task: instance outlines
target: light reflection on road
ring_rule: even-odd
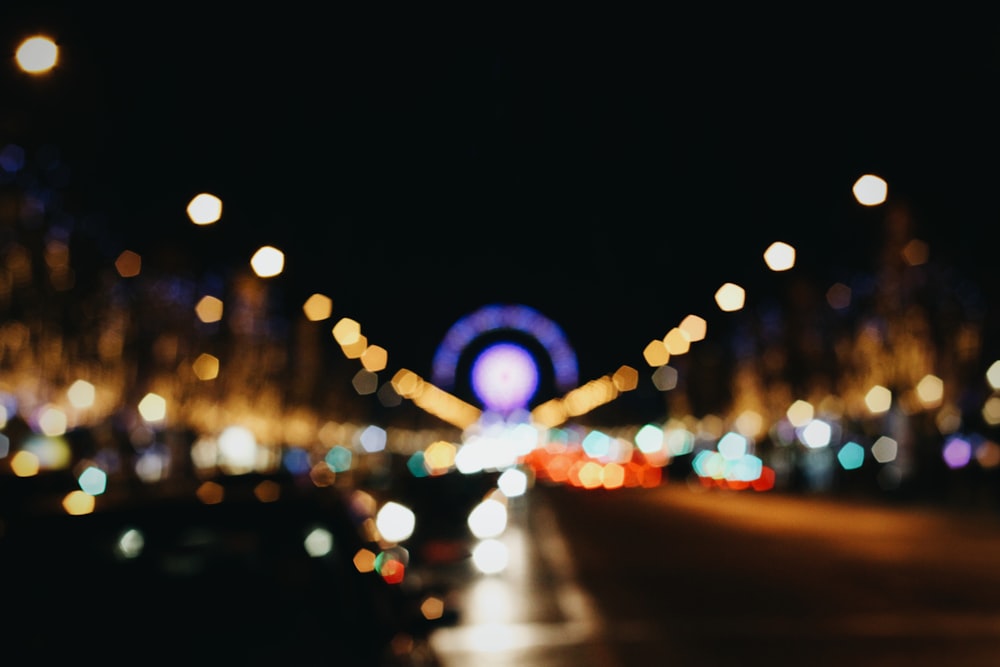
[[[589,595],[577,584],[572,561],[550,508],[533,497],[526,496],[521,511],[512,512],[511,522],[501,539],[509,551],[509,565],[504,571],[471,579],[460,591],[456,600],[461,616],[459,625],[438,629],[430,638],[443,667],[463,667],[517,664],[521,666],[564,664],[616,667],[617,663],[604,646],[601,637],[603,624]]]

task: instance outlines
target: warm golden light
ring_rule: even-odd
[[[892,399],[891,391],[886,387],[879,385],[874,385],[866,394],[864,400],[866,405],[871,413],[876,414],[884,413],[889,410]]]
[[[786,416],[792,426],[796,427],[800,427],[805,425],[813,419],[815,412],[814,406],[807,401],[799,399],[793,402],[786,411]]]
[[[332,334],[335,340],[339,345],[344,346],[351,345],[357,342],[361,336],[361,328],[358,322],[349,318],[341,318],[332,329]]]
[[[363,367],[369,371],[376,372],[386,369],[388,356],[385,349],[377,345],[369,345],[362,353],[360,359]]]
[[[205,323],[211,323],[219,321],[222,319],[224,308],[223,302],[217,297],[206,295],[199,300],[195,307],[195,313],[200,320]]]
[[[1000,360],[996,360],[989,366],[985,376],[991,388],[995,390],[1000,389]]]
[[[39,74],[49,71],[55,67],[58,62],[59,50],[55,42],[47,36],[40,35],[31,37],[21,42],[16,51],[15,58],[18,65],[23,71],[33,74]]]
[[[652,367],[659,367],[669,362],[670,354],[662,339],[654,339],[647,344],[643,351],[643,356],[647,364]]]
[[[690,341],[685,332],[680,329],[675,327],[669,331],[663,340],[665,346],[668,352],[673,356],[681,355],[687,353],[690,348]]]
[[[136,277],[141,271],[141,256],[131,250],[124,250],[118,257],[115,262],[115,267],[120,276],[124,278]]]
[[[96,502],[95,497],[81,490],[75,490],[70,492],[63,498],[62,503],[63,508],[68,514],[77,516],[89,514],[93,512]]]
[[[192,370],[198,379],[204,381],[215,379],[218,375],[220,367],[220,363],[218,358],[210,354],[202,353],[195,360],[192,365]]]
[[[278,249],[272,246],[263,246],[254,253],[251,259],[251,266],[258,277],[265,278],[270,278],[278,275],[284,270],[284,254]]]
[[[702,340],[706,337],[707,329],[707,325],[706,320],[699,316],[692,314],[688,314],[682,321],[679,326],[680,330],[684,332],[690,342],[697,342]]]
[[[715,295],[715,300],[720,309],[726,312],[731,312],[739,310],[743,308],[745,301],[745,291],[742,287],[730,282],[726,282],[717,291]]]
[[[93,406],[96,398],[96,389],[92,383],[79,379],[74,382],[67,390],[67,396],[71,404],[78,409],[85,409]]]
[[[879,177],[871,174],[865,174],[858,179],[854,184],[852,190],[856,200],[861,204],[865,206],[876,206],[885,202],[887,198],[887,185],[886,181]]]
[[[303,305],[303,311],[307,319],[311,321],[320,321],[328,319],[332,313],[332,300],[326,295],[315,293],[310,296]]]
[[[767,249],[764,254],[764,260],[767,265],[772,271],[779,272],[785,271],[790,269],[794,266],[796,257],[796,252],[794,248],[788,244],[783,242],[773,242]]]
[[[216,222],[221,218],[222,206],[222,201],[214,195],[207,193],[201,193],[192,198],[187,207],[186,211],[190,220],[195,224],[200,226],[212,224]]]
[[[929,374],[924,376],[916,386],[916,393],[921,403],[925,408],[936,407],[941,404],[943,397],[943,382],[939,377]]]
[[[163,420],[166,415],[166,400],[161,396],[155,393],[150,392],[143,397],[138,405],[139,412],[143,419],[149,422],[158,422]]]

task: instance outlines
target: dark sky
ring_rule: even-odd
[[[245,263],[254,249],[267,242],[287,251],[287,271],[278,281],[292,303],[317,290],[334,298],[334,317],[357,318],[371,341],[387,348],[394,363],[426,373],[436,344],[454,320],[489,303],[520,303],[537,309],[560,325],[578,353],[583,380],[641,361],[641,349],[692,311],[715,321],[714,290],[726,280],[772,290],[760,255],[772,240],[785,240],[799,248],[798,272],[827,280],[848,268],[868,265],[879,242],[881,214],[855,206],[849,190],[858,175],[874,171],[889,180],[891,196],[912,206],[920,233],[944,253],[982,252],[996,222],[998,42],[993,23],[976,16],[790,15],[715,7],[628,13],[607,7],[515,11],[499,5],[465,13],[409,7],[309,10],[286,4],[229,13],[192,4],[130,5],[13,2],[0,11],[4,45],[33,28],[49,31],[62,46],[63,62],[45,82],[4,71],[2,143],[17,139],[30,148],[53,142],[71,166],[78,214],[102,213],[114,242],[153,258],[174,248],[201,271]],[[204,190],[224,198],[224,217],[211,228],[195,228],[182,214],[188,198]],[[430,270],[432,282],[414,282],[406,268]]]

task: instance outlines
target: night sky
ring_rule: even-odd
[[[747,285],[749,305],[783,283],[767,272],[760,255],[773,240],[785,240],[800,249],[796,274],[828,282],[873,266],[885,213],[856,206],[850,187],[866,171],[886,177],[893,201],[911,206],[918,234],[942,257],[985,275],[988,242],[996,222],[998,37],[983,16],[802,15],[713,8],[628,13],[607,8],[517,11],[501,6],[463,12],[394,7],[306,10],[283,4],[229,13],[192,4],[128,5],[7,2],[0,11],[0,35],[5,53],[32,30],[46,31],[61,45],[63,61],[46,80],[30,79],[7,63],[1,78],[0,144],[16,141],[32,152],[53,144],[72,172],[65,206],[100,238],[109,258],[126,248],[142,253],[149,267],[179,258],[201,276],[244,265],[256,247],[272,243],[287,252],[286,273],[275,280],[291,305],[318,291],[334,299],[334,318],[354,317],[394,365],[427,374],[435,345],[458,318],[490,303],[529,305],[560,325],[579,356],[582,381],[641,361],[642,348],[693,312],[719,323],[712,295],[725,280]],[[210,228],[195,228],[183,214],[188,199],[206,190],[224,199],[223,219]],[[411,270],[428,270],[433,280],[413,281]]]

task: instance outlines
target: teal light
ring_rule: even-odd
[[[337,446],[331,447],[325,458],[327,465],[335,472],[344,472],[350,470],[352,463],[352,455],[351,451],[342,446]]]
[[[857,443],[851,441],[844,444],[840,449],[837,455],[838,463],[846,470],[852,470],[861,467],[864,461],[864,456],[865,452],[863,447]]]

